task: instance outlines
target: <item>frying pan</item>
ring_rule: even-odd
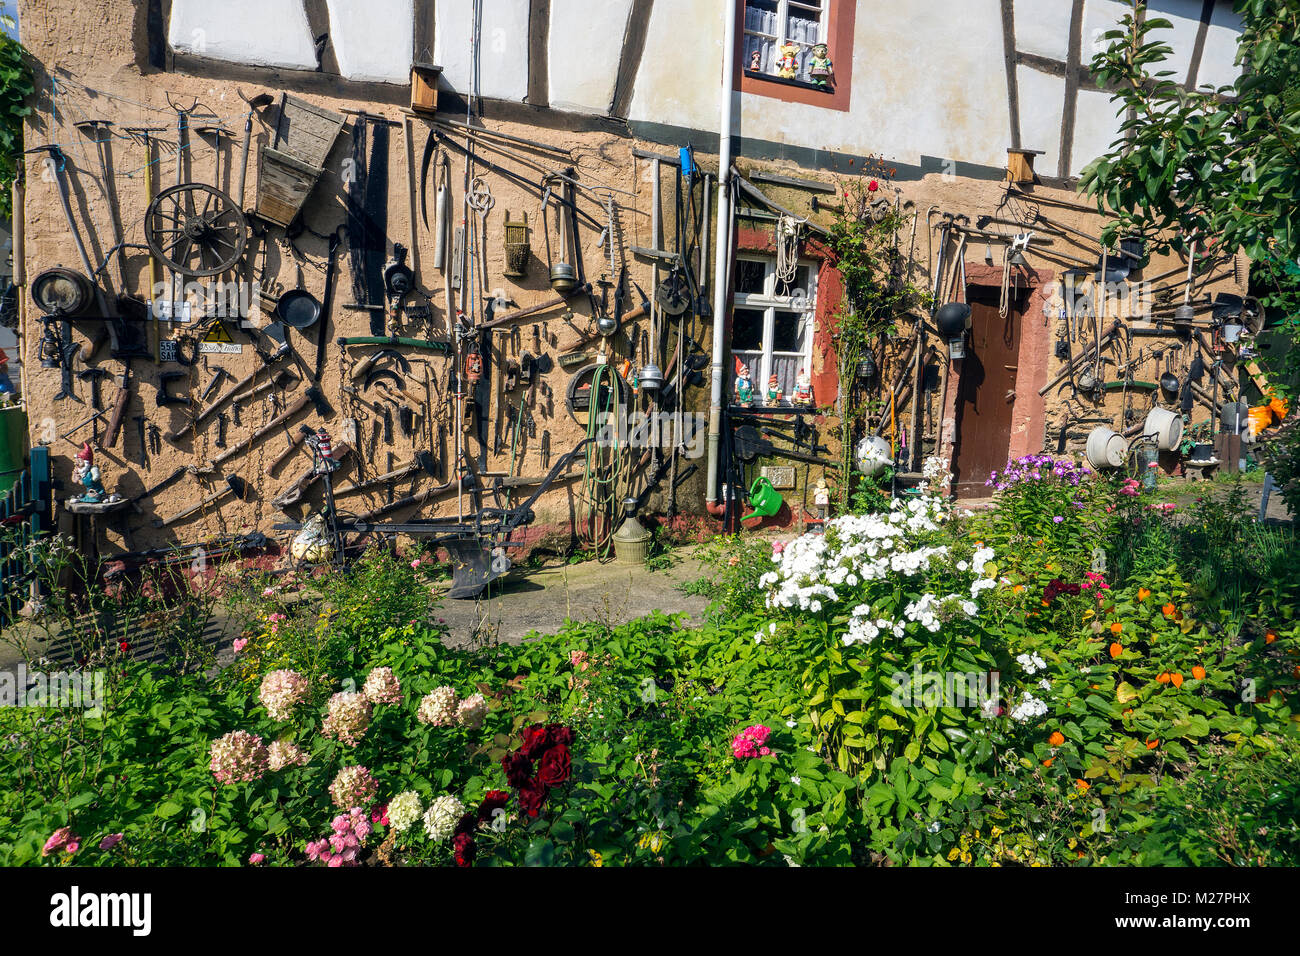
[[[314,326],[321,316],[322,308],[320,301],[302,286],[302,270],[299,266],[297,287],[284,293],[277,302],[276,309],[277,315],[284,324],[299,330],[304,330]]]

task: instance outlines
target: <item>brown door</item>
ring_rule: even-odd
[[[957,437],[954,461],[954,485],[959,498],[989,497],[992,490],[984,485],[991,473],[1007,465],[1015,390],[1023,304],[1013,299],[1006,319],[999,314],[999,289],[986,286],[970,286],[968,300],[971,306],[971,329],[961,370],[957,401]]]

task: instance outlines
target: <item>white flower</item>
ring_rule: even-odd
[[[452,836],[458,819],[464,812],[464,806],[454,795],[446,794],[435,799],[423,816],[424,829],[428,837],[436,842],[442,842]]]
[[[1045,702],[1035,697],[1026,690],[1022,695],[1021,700],[1010,710],[1010,716],[1018,722],[1023,723],[1035,717],[1040,717],[1046,715],[1049,709]]]
[[[1016,661],[1023,667],[1026,672],[1031,675],[1046,668],[1046,662],[1036,653],[1022,653],[1016,657]]]
[[[455,722],[456,716],[456,693],[454,688],[445,685],[437,688],[422,698],[417,713],[417,717],[420,722],[434,726],[449,726]]]
[[[479,729],[482,725],[488,710],[487,702],[481,693],[477,693],[463,700],[457,705],[456,714],[456,720],[458,724],[469,729]]]
[[[422,815],[422,806],[419,794],[414,791],[405,791],[393,797],[388,803],[387,812],[390,826],[397,832],[402,832],[410,828]]]
[[[790,783],[797,786],[801,785],[801,778],[795,774],[790,777]]]

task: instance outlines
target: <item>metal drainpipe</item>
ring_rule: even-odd
[[[727,265],[731,250],[730,221],[730,193],[732,156],[733,86],[736,33],[736,2],[725,1],[722,73],[723,94],[720,115],[719,169],[717,218],[715,234],[710,418],[707,436],[707,466],[706,507],[713,514],[718,498],[718,474],[722,405],[724,393],[725,320],[729,289],[727,283]]]

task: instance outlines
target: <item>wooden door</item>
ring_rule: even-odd
[[[972,309],[970,333],[962,366],[957,399],[957,439],[954,460],[954,487],[959,498],[989,497],[992,490],[984,485],[993,471],[1001,471],[1007,463],[1016,385],[1024,296],[1013,300],[1005,318],[999,314],[999,288],[970,285],[968,300]]]

